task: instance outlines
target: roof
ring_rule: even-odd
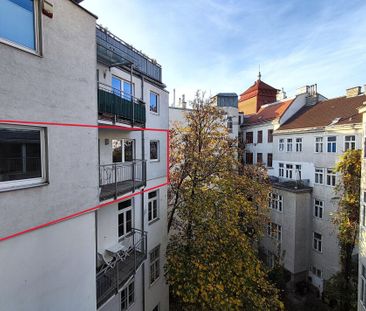
[[[242,101],[256,96],[259,92],[260,91],[266,90],[269,91],[277,92],[277,89],[276,89],[260,80],[258,80],[254,82],[254,84],[242,93],[240,95],[240,101]]]
[[[358,113],[358,109],[366,99],[366,95],[361,95],[347,98],[346,96],[331,99],[318,102],[316,105],[303,107],[277,130],[283,130],[307,128],[325,127],[331,124],[342,125],[358,123],[362,123],[362,115]]]
[[[292,103],[295,99],[290,99],[284,101],[272,104],[262,106],[259,111],[255,114],[250,115],[246,120],[245,125],[251,125],[271,121],[277,118],[282,116],[283,114]]]
[[[225,96],[231,97],[235,97],[239,96],[235,93],[219,93],[214,96]]]

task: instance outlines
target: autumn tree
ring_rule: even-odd
[[[325,290],[326,295],[337,300],[338,304],[337,309],[342,311],[357,310],[357,264],[353,263],[352,256],[358,235],[359,219],[360,195],[361,167],[361,150],[347,150],[342,156],[336,167],[336,171],[340,174],[340,180],[336,187],[336,191],[340,196],[337,212],[334,214],[333,221],[338,227],[338,238],[340,249],[340,261],[341,271],[329,280]]]
[[[268,217],[267,200],[269,189],[268,177],[262,167],[251,167],[241,168],[237,160],[237,142],[230,139],[225,125],[223,112],[208,104],[199,93],[193,103],[193,110],[186,115],[186,124],[175,126],[171,133],[171,189],[169,195],[169,220],[170,240],[167,251],[166,273],[172,295],[184,310],[281,310],[283,306],[278,297],[278,290],[268,281],[266,272],[257,256],[256,247]]]

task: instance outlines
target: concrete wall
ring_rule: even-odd
[[[54,14],[52,19],[41,14],[43,44],[42,57],[0,43],[0,102],[2,119],[52,122],[96,124],[97,118],[96,83],[95,18],[70,1],[58,0],[54,2]],[[0,285],[1,310],[93,310],[95,306],[95,253],[94,214],[89,214],[20,236],[1,243],[0,250],[0,278],[7,281]],[[48,182],[45,186],[0,193],[0,236],[6,236],[94,206],[98,203],[98,185],[97,130],[89,128],[45,126],[47,134],[47,166],[49,174]]]

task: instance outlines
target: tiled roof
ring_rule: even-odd
[[[259,111],[255,114],[250,115],[245,121],[245,125],[250,125],[267,122],[275,119],[279,117],[284,113],[294,100],[295,99],[291,99],[277,103],[268,105],[261,107]]]
[[[362,122],[362,116],[358,112],[357,108],[361,106],[366,100],[365,94],[353,97],[339,97],[319,102],[313,106],[306,106],[302,108],[285,123],[277,130],[280,130],[323,127],[330,125],[333,121],[337,125],[360,123]]]
[[[277,89],[276,89],[260,80],[258,80],[254,82],[254,84],[242,93],[240,95],[240,101],[248,99],[253,97],[257,95],[258,94],[260,90],[269,90],[274,92],[275,90],[277,93]]]

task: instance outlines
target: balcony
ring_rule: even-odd
[[[122,195],[145,185],[146,177],[146,162],[142,160],[135,160],[132,162],[114,163],[112,164],[100,165],[99,174],[100,197],[100,201],[118,197]]]
[[[111,255],[111,260],[105,263],[97,269],[96,283],[97,293],[97,307],[99,308],[118,292],[126,283],[130,277],[134,275],[139,267],[146,258],[147,254],[147,233],[137,229],[132,229],[132,232],[119,243],[120,251],[116,252],[106,250],[107,253]]]
[[[98,83],[98,108],[99,120],[104,120],[111,121],[114,123],[118,122],[132,125],[136,125],[144,127],[146,122],[146,110],[144,102],[134,97],[129,94],[125,94],[119,90],[115,89],[110,86],[106,85],[102,83]]]

